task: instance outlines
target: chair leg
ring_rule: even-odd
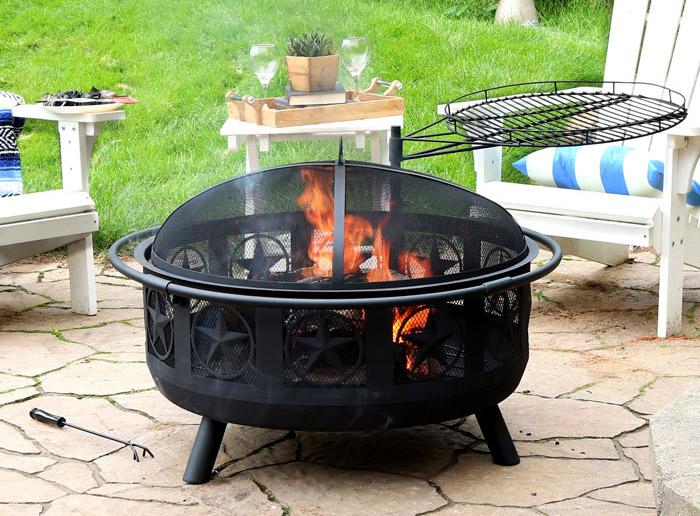
[[[68,259],[70,279],[71,305],[74,312],[89,315],[95,315],[97,311],[96,291],[92,239],[92,234],[83,239],[69,244],[68,245]]]

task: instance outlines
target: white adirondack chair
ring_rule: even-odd
[[[89,194],[89,162],[94,141],[100,133],[102,121],[123,119],[125,115],[123,111],[83,114],[59,114],[48,111],[37,105],[23,105],[12,108],[13,116],[58,121],[62,168],[62,189],[27,194],[0,199],[0,266],[62,246],[67,244],[72,310],[78,313],[96,315],[97,308],[92,241],[92,232],[98,231],[98,215],[95,209],[95,204]]]
[[[656,199],[501,182],[501,147],[474,152],[477,192],[497,202],[509,210],[521,225],[551,236],[561,244],[563,252],[615,266],[628,259],[630,245],[647,246],[660,256],[659,310],[657,336],[664,337],[681,332],[683,263],[700,268],[700,231],[698,219],[687,213],[684,195],[689,191],[692,175],[700,150],[700,83],[696,86],[700,64],[700,0],[615,0],[607,52],[604,80],[646,82],[665,86],[684,94],[690,115],[682,125],[654,137],[627,141],[625,145],[649,149],[665,162],[664,197]],[[444,112],[444,105],[437,112]]]

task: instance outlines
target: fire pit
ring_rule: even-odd
[[[495,462],[506,466],[520,461],[497,405],[517,387],[528,359],[528,324],[531,301],[529,283],[554,269],[561,258],[557,245],[544,236],[520,228],[502,207],[462,187],[417,172],[360,162],[345,162],[339,161],[288,165],[238,177],[212,187],[179,206],[161,226],[123,237],[109,252],[116,269],[144,284],[147,363],[159,390],[174,404],[204,416],[183,478],[190,483],[208,482],[227,422],[280,429],[336,431],[383,429],[435,423],[475,413]],[[116,253],[133,241],[142,241],[133,252],[144,273],[124,265]],[[535,240],[555,253],[546,265],[530,271],[530,263],[540,250]]]

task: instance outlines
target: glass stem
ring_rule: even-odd
[[[353,77],[354,79],[355,84],[356,96],[359,94],[359,75]]]

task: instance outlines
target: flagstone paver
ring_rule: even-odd
[[[583,515],[600,516],[656,516],[655,509],[642,508],[586,498],[578,498],[573,500],[569,500],[557,503],[552,503],[538,509],[548,516],[579,516]]]
[[[550,276],[534,283],[530,333],[531,357],[521,384],[501,407],[522,459],[515,467],[494,466],[473,416],[439,425],[372,433],[287,432],[229,425],[217,460],[215,477],[208,485],[188,486],[181,480],[200,417],[171,404],[155,389],[145,363],[141,287],[109,267],[97,266],[98,315],[90,318],[69,311],[67,267],[61,262],[23,262],[0,268],[0,514],[62,516],[66,514],[237,516],[343,516],[435,514],[441,516],[649,516],[655,514],[648,455],[648,417],[700,379],[700,324],[686,314],[700,299],[700,273],[688,272],[685,309],[682,338],[655,338],[658,271],[649,253],[635,253],[634,262],[612,268],[577,259],[567,260]],[[72,423],[144,444],[156,455],[134,462],[130,450],[122,445],[67,428],[61,429],[31,420],[28,413],[35,406],[67,417]]]
[[[649,482],[638,481],[619,485],[614,487],[601,489],[588,494],[587,496],[594,499],[621,503],[631,506],[650,508],[654,508],[655,504],[654,495]]]
[[[77,493],[82,493],[90,489],[98,486],[98,482],[96,479],[93,471],[88,464],[75,461],[65,461],[52,466],[37,475],[44,479],[61,485]]]
[[[497,466],[491,462],[490,455],[470,453],[460,456],[456,465],[440,475],[434,481],[446,496],[455,501],[469,503],[502,505],[506,506],[533,507],[552,502],[566,500],[603,487],[610,487],[626,482],[637,480],[637,476],[631,464],[622,461],[596,460],[572,460],[537,457],[522,457],[520,465],[512,467]]]
[[[349,469],[372,470],[394,473],[428,479],[449,464],[455,451],[467,448],[474,440],[439,425],[428,425],[414,429],[404,429],[366,434],[343,433],[339,434],[317,433],[301,433],[302,460],[321,463]]]
[[[623,432],[627,432],[638,428],[645,424],[644,420],[635,416],[624,408],[612,405],[562,398],[558,399],[544,398],[516,393],[504,401],[500,406],[505,420],[514,439],[529,441],[557,438],[596,438],[614,437]],[[482,436],[474,417],[469,417],[462,428],[480,437]],[[576,417],[572,418],[573,413]]]
[[[151,378],[145,363],[115,362],[104,360],[101,357],[77,361],[60,370],[50,373],[42,377],[42,385],[47,392],[89,395],[110,395],[153,388],[154,384]]]
[[[660,378],[649,385],[644,389],[642,394],[628,405],[632,410],[644,414],[654,414],[681,394],[700,384],[700,376],[695,377],[668,377]]]
[[[335,516],[400,516],[420,514],[444,506],[446,502],[429,483],[415,478],[372,471],[348,470],[313,464],[299,462],[280,466],[254,470],[249,473],[255,480],[265,486],[285,506],[292,507],[300,514],[311,516],[323,516],[331,514]]]

